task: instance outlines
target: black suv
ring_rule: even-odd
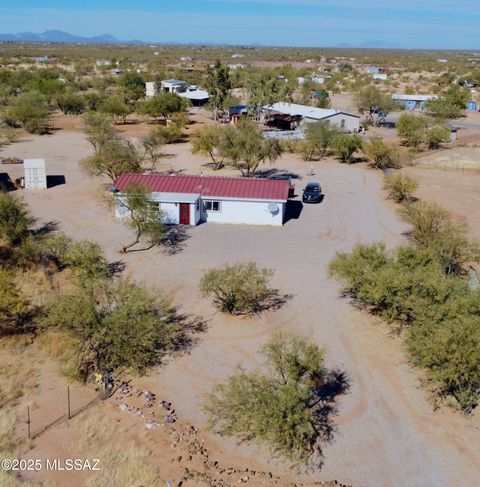
[[[308,203],[320,203],[323,199],[322,191],[319,182],[309,182],[303,190],[302,201]]]

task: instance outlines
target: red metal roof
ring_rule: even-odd
[[[251,199],[280,200],[287,200],[290,184],[288,180],[277,180],[253,178],[226,177],[180,175],[169,175],[124,173],[118,178],[114,186],[119,192],[123,192],[132,183],[140,184],[152,192],[198,194],[207,197],[215,197]]]

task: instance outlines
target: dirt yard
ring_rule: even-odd
[[[326,268],[336,251],[349,251],[356,243],[382,241],[392,247],[401,243],[405,226],[398,217],[393,204],[385,201],[380,174],[361,165],[349,166],[330,161],[313,163],[315,176],[308,176],[310,165],[291,155],[285,156],[273,167],[296,173],[297,194],[309,180],[319,180],[326,195],[321,205],[296,205],[296,212],[283,228],[205,224],[190,229],[183,249],[172,256],[159,249],[122,256],[117,251],[132,237],[124,225],[114,220],[111,211],[104,201],[105,185],[84,175],[77,163],[91,151],[81,132],[58,131],[55,135],[29,138],[2,151],[1,156],[46,157],[49,175],[65,176],[65,183],[42,191],[17,191],[18,196],[23,196],[40,223],[57,222],[60,230],[77,239],[90,239],[101,243],[111,261],[123,260],[126,265],[125,274],[171,296],[182,312],[205,319],[207,328],[190,352],[171,361],[140,382],[162,398],[172,402],[182,420],[201,429],[212,456],[225,463],[283,475],[289,467],[278,460],[271,460],[263,449],[252,446],[238,446],[233,439],[222,439],[205,432],[201,406],[205,393],[234,370],[238,363],[249,371],[260,368],[259,349],[275,331],[280,330],[305,336],[326,348],[327,366],[346,369],[351,381],[351,391],[341,399],[334,441],[324,449],[324,465],[320,472],[294,475],[298,481],[310,482],[333,479],[356,486],[449,487],[455,485],[477,487],[480,470],[479,415],[467,418],[446,408],[434,412],[427,393],[420,386],[418,374],[409,367],[400,340],[391,338],[386,327],[354,309],[346,300],[340,298],[337,284],[328,278]],[[258,319],[231,319],[215,311],[209,302],[199,296],[198,283],[203,271],[214,265],[250,260],[276,270],[272,284],[294,297],[280,310],[268,312]],[[133,438],[148,445],[162,472],[171,473],[172,446],[131,425],[129,416],[118,416],[115,407],[107,404],[101,409],[108,419],[131,426],[120,430],[115,442]],[[35,451],[60,456],[75,450],[68,443],[82,434],[82,422],[48,432],[35,442]],[[190,145],[186,143],[168,149],[165,165],[191,173],[208,172],[205,159],[190,155]],[[13,179],[21,175],[22,166],[1,166]],[[68,486],[83,486],[83,479],[69,477]],[[276,485],[292,485],[283,476]],[[253,485],[271,485],[258,481]]]
[[[403,169],[405,173],[413,177],[418,183],[419,187],[416,193],[419,198],[426,201],[437,203],[468,222],[470,235],[473,239],[480,240],[480,170],[466,170],[462,171],[435,169],[429,169],[420,165],[415,167],[411,167]]]

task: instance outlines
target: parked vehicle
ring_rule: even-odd
[[[323,200],[323,196],[321,188],[319,182],[309,182],[303,190],[302,201],[306,203],[318,203]]]

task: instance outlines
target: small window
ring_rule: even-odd
[[[208,211],[220,212],[221,210],[221,203],[218,201],[205,201],[204,204],[205,210]]]
[[[199,200],[197,200],[196,203],[196,210],[199,211]]]
[[[345,128],[345,119],[341,119],[341,128]]]

